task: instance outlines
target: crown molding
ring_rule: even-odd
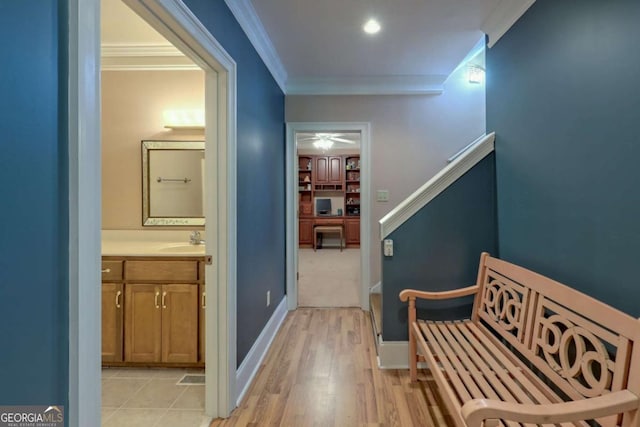
[[[101,46],[101,56],[103,57],[184,57],[184,54],[174,46],[169,44],[150,44],[128,43],[103,43]]]
[[[178,49],[172,45],[140,44],[132,44],[106,43],[101,45],[101,69],[104,71],[169,71],[192,70],[200,70],[200,68],[195,64]]]
[[[533,4],[537,0],[502,0],[493,10],[482,26],[482,31],[489,36],[488,47],[491,48],[517,21]]]
[[[287,72],[261,21],[252,5],[250,0],[225,0],[225,2],[235,17],[241,27],[271,73],[276,82],[284,93],[285,91],[285,83],[287,80]]]
[[[340,77],[334,78],[307,78],[291,79],[287,82],[286,95],[438,95],[444,92],[444,82],[448,76],[440,75],[412,75],[402,76],[388,75],[383,76]]]

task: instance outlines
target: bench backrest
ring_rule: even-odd
[[[489,328],[521,354],[522,360],[526,360],[568,397],[572,400],[603,395],[609,392],[628,389],[640,396],[640,321],[563,284],[513,264],[482,254],[477,280],[480,290],[474,304],[473,319]],[[614,418],[598,420],[602,425],[615,425],[622,420]]]

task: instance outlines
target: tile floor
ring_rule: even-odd
[[[177,383],[186,373],[203,374],[204,370],[184,369],[169,369],[103,368],[102,373],[102,427],[196,427],[207,426],[209,420],[204,414],[204,385],[178,385]]]
[[[313,249],[299,249],[299,270],[298,293],[298,304],[302,307],[360,307],[360,249],[344,249],[341,253],[339,249],[327,247],[314,252]]]

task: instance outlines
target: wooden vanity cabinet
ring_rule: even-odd
[[[162,347],[161,361],[168,363],[198,363],[198,326],[199,288],[197,284],[169,284],[162,286],[162,320],[161,324],[162,336]]]
[[[204,290],[204,261],[200,259],[157,257],[124,257],[119,262],[123,265],[120,284],[103,283],[103,364],[120,366],[124,365],[173,366],[197,366],[205,361],[199,357],[199,348],[205,344],[200,342],[205,336],[200,334],[200,324],[203,313],[200,304],[201,286]],[[119,312],[109,309],[111,303],[117,299]],[[122,296],[119,300],[115,297],[119,290]]]
[[[102,320],[101,324],[102,338],[102,360],[108,362],[121,362],[123,359],[123,307],[124,293],[122,261],[106,261],[102,263],[102,290],[101,294],[102,298],[101,305]]]
[[[108,362],[121,362],[123,359],[123,307],[122,302],[124,298],[123,283],[102,283],[102,360]]]
[[[199,284],[199,295],[200,299],[199,310],[199,318],[198,322],[199,332],[198,358],[199,362],[204,363],[205,361],[205,350],[206,346],[205,331],[205,323],[206,295],[205,284]]]
[[[125,354],[124,361],[129,362],[161,362],[162,328],[162,313],[160,304],[161,286],[150,284],[133,284],[126,286],[125,301]]]

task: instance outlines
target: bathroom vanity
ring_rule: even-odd
[[[207,260],[203,247],[177,243],[171,244],[154,241],[133,241],[107,242],[103,241],[102,274],[102,365],[110,366],[204,366],[204,315],[206,304],[206,296],[204,284],[204,271]]]

